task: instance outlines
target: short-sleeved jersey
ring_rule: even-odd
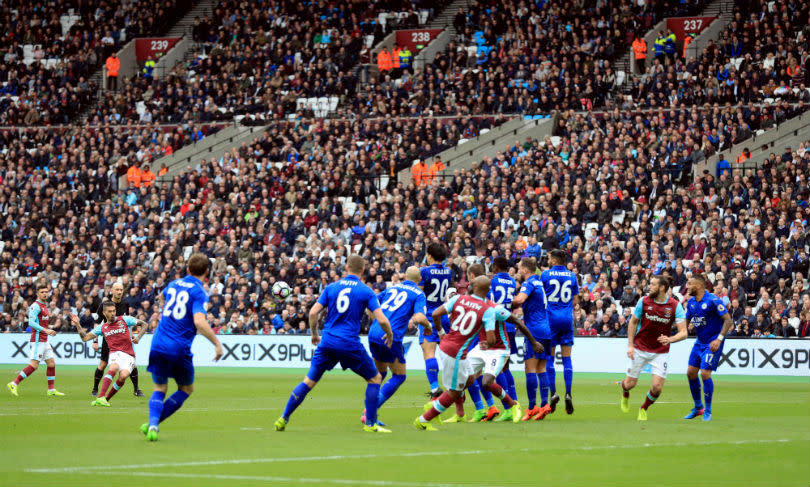
[[[359,337],[363,315],[366,309],[373,312],[380,307],[378,299],[372,289],[360,281],[358,277],[349,275],[327,286],[319,297],[317,302],[328,309],[320,346],[338,349],[349,348],[356,348],[360,343]]]
[[[517,291],[517,282],[507,273],[498,273],[492,277],[490,292],[487,298],[495,303],[502,306],[507,310],[511,309],[511,304]],[[509,323],[505,323],[506,332],[515,332],[515,325]]]
[[[193,316],[198,313],[207,314],[206,306],[209,298],[200,280],[189,275],[183,278],[173,281],[162,291],[165,300],[159,324],[153,336],[151,349],[170,355],[191,355],[191,345],[196,335],[196,328],[194,324]]]
[[[426,305],[428,314],[444,304],[452,278],[452,270],[440,264],[435,264],[420,269],[421,276],[421,280],[419,284],[422,288],[426,297]]]
[[[395,342],[401,342],[408,328],[408,324],[413,315],[419,313],[426,314],[426,302],[425,295],[414,283],[407,281],[390,287],[377,295],[381,309],[390,322]],[[376,319],[369,330],[369,340],[382,343],[384,339],[384,332]]]
[[[122,299],[118,302],[115,302],[110,296],[109,300],[115,304],[116,312],[115,310],[116,316],[123,316],[128,315],[129,311],[129,306],[126,301]],[[96,323],[99,324],[103,323],[105,320],[103,313],[104,300],[99,305],[96,315],[97,315]],[[99,339],[103,341],[103,336],[100,336]]]
[[[511,312],[505,307],[497,304],[493,309],[495,310],[495,344],[489,347],[489,349],[496,350],[509,350],[509,340],[507,334],[507,325],[511,325],[506,320],[511,316]],[[478,340],[475,342],[486,342],[486,330],[484,326],[479,331]]]
[[[450,316],[451,329],[442,339],[439,346],[442,351],[449,356],[464,359],[471,342],[478,334],[482,327],[486,331],[495,331],[497,321],[505,321],[509,315],[503,307],[499,307],[486,299],[471,295],[455,295],[444,305]]]
[[[579,288],[576,275],[562,266],[554,266],[542,273],[540,279],[546,292],[547,308],[547,314],[549,325],[552,329],[559,328],[569,328],[573,326],[573,319],[574,297],[579,294]]]
[[[723,316],[727,313],[727,309],[723,303],[722,299],[711,293],[705,291],[702,298],[699,302],[695,297],[691,297],[687,302],[686,319],[694,325],[697,331],[697,341],[702,343],[707,344],[716,339],[722,329],[723,323]]]
[[[670,336],[672,325],[685,319],[685,313],[681,305],[674,298],[670,297],[663,303],[659,303],[649,296],[643,296],[636,304],[633,315],[640,320],[634,339],[634,347],[650,353],[668,353],[671,345],[658,343],[658,337],[662,335]]]
[[[32,325],[37,325],[44,329],[49,329],[50,323],[50,314],[47,306],[43,303],[37,300],[28,307],[28,322],[32,329],[30,338],[30,342],[47,342],[48,336],[47,334],[34,328]]]
[[[533,274],[523,283],[518,294],[526,294],[527,298],[522,305],[524,316],[524,321],[527,327],[535,339],[550,339],[551,335],[546,311],[547,303],[546,296],[543,285],[538,276]]]
[[[137,325],[137,319],[130,316],[117,316],[112,322],[105,322],[97,325],[91,332],[97,336],[103,336],[108,346],[111,353],[119,351],[126,353],[134,357],[135,355],[131,339],[131,328]]]

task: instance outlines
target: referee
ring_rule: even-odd
[[[100,339],[102,343],[101,348],[101,355],[99,363],[94,375],[94,384],[92,392],[92,396],[97,396],[99,383],[103,377],[109,358],[109,348],[106,341],[101,335]],[[129,306],[123,299],[124,290],[122,282],[118,281],[113,284],[111,288],[111,301],[115,304],[116,310],[116,316],[123,316],[129,314]],[[134,396],[139,397],[144,397],[144,393],[138,388],[138,370],[136,365],[129,376],[134,388]],[[97,311],[96,325],[105,321],[102,308],[104,300]],[[98,345],[94,343],[94,349]]]

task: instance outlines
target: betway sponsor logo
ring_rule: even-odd
[[[669,323],[671,319],[663,317],[646,313],[645,314],[645,319],[661,323]]]

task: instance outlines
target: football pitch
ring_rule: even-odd
[[[649,385],[649,375],[644,375],[631,396],[631,414],[619,411],[618,374],[576,374],[574,385],[575,414],[567,416],[562,407],[543,421],[526,423],[445,424],[435,434],[415,430],[411,423],[422,410],[426,381],[423,372],[412,372],[399,392],[380,410],[380,417],[394,433],[389,435],[363,433],[360,423],[365,383],[351,373],[329,372],[292,418],[286,432],[276,433],[272,426],[305,370],[198,368],[194,394],[178,413],[162,424],[158,443],[147,443],[138,428],[146,419],[152,380],[141,366],[141,385],[148,397],[134,398],[129,381],[107,408],[89,407],[93,367],[57,366],[57,388],[68,395],[60,398],[45,396],[44,367],[20,385],[20,397],[13,397],[3,388],[0,404],[0,484],[4,486],[33,485],[73,486],[100,485],[196,486],[303,485],[411,486],[440,487],[558,485],[562,486],[647,485],[667,486],[808,485],[810,450],[809,378],[761,378],[717,375],[712,422],[680,419],[693,406],[684,375],[670,376],[661,399],[650,409],[648,422],[640,424],[635,416]],[[0,380],[4,385],[21,367],[0,365]],[[523,374],[516,374],[520,402],[526,406]]]

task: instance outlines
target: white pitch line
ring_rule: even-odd
[[[391,457],[411,457],[465,455],[474,455],[490,452],[483,450],[468,450],[466,451],[425,451],[406,453],[386,453],[297,457],[279,457],[201,461],[142,464],[134,464],[115,466],[119,470],[133,470],[163,468],[172,468],[229,465],[256,464],[290,462],[327,461],[334,461]],[[605,450],[674,447],[686,447],[708,445],[735,445],[781,443],[807,441],[807,438],[795,439],[783,439],[771,439],[724,441],[685,442],[655,443],[615,445],[593,445],[575,446],[564,448],[551,448],[554,452],[565,451],[582,451]],[[52,468],[42,468],[24,469],[28,473],[84,473],[109,469],[108,466],[93,465]],[[525,452],[547,451],[546,448],[524,448],[516,451]]]
[[[258,476],[220,474],[195,474],[173,473],[143,472],[127,472],[122,474],[139,477],[179,478],[194,479],[213,479],[241,481],[262,482],[293,484],[297,483],[322,485],[326,484],[347,485],[364,485],[384,487],[410,487],[414,486],[425,487],[469,487],[469,484],[423,482],[424,481],[410,482],[378,480],[339,479],[317,478]]]

